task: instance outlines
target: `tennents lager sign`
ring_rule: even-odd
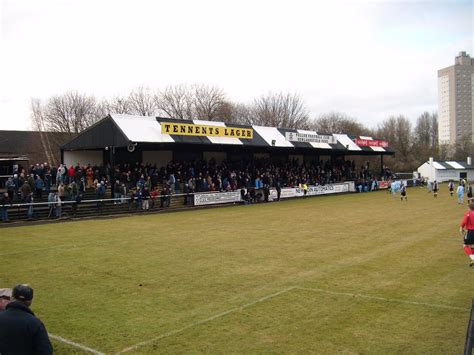
[[[253,129],[249,128],[227,127],[223,126],[201,125],[197,124],[177,123],[169,123],[161,122],[161,128],[163,134],[177,135],[194,136],[223,137],[235,138],[242,139],[253,139]]]

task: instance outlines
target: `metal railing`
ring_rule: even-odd
[[[8,221],[14,221],[27,219],[32,220],[38,220],[50,218],[61,218],[85,216],[94,213],[105,214],[130,213],[189,206],[194,206],[194,193],[175,194],[159,195],[153,198],[143,199],[136,197],[101,198],[76,200],[70,199],[61,201],[29,202],[22,202],[0,205],[0,213],[7,209]],[[184,200],[178,202],[179,198]]]

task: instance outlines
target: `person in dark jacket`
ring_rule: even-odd
[[[12,292],[11,302],[6,306],[6,310],[0,313],[0,354],[5,355],[20,355],[25,354],[48,355],[53,353],[53,349],[44,325],[34,314],[29,308],[32,302],[33,296],[33,289],[27,285],[16,285]]]
[[[0,196],[0,211],[1,219],[3,222],[7,222],[8,220],[8,205],[11,205],[12,201],[9,195],[6,191],[1,198]]]

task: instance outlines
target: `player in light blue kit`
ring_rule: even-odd
[[[457,189],[458,200],[458,204],[462,204],[463,203],[464,195],[464,188],[463,184],[460,183]]]

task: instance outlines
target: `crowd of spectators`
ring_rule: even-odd
[[[372,186],[377,177],[372,175],[369,162],[357,168],[354,161],[340,159],[330,160],[321,160],[300,164],[297,159],[277,161],[266,159],[256,159],[249,161],[225,161],[218,163],[214,158],[207,161],[171,161],[165,166],[159,167],[151,164],[131,163],[123,163],[113,166],[95,166],[78,164],[68,167],[62,164],[57,167],[50,167],[46,163],[33,165],[26,169],[20,167],[5,183],[6,192],[0,200],[0,205],[4,206],[13,203],[24,203],[29,204],[35,200],[40,201],[47,197],[51,216],[61,217],[63,201],[74,201],[73,213],[87,190],[94,190],[98,210],[103,206],[102,200],[112,196],[105,193],[110,191],[114,199],[114,204],[128,203],[130,208],[134,207],[145,210],[155,207],[159,201],[161,207],[169,207],[172,195],[182,194],[185,204],[190,203],[194,192],[233,191],[243,189],[264,189],[310,185],[321,185],[350,180],[358,181],[358,185]],[[382,178],[387,178],[392,173],[385,167]],[[33,206],[29,206],[28,217],[33,217]],[[2,219],[8,219],[3,214],[3,208]]]

